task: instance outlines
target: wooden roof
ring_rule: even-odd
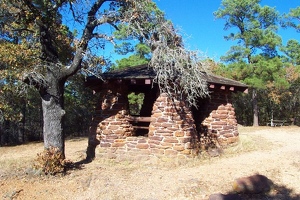
[[[142,79],[151,79],[155,78],[156,75],[154,71],[146,64],[142,65],[141,65],[113,71],[103,73],[101,76],[104,80],[123,80]],[[239,91],[243,91],[247,89],[248,87],[247,85],[237,81],[219,76],[207,73],[204,73],[204,77],[209,84],[217,85],[232,86],[240,89],[239,90]],[[88,77],[87,82],[91,82],[90,83],[95,81],[95,79],[99,79],[93,76],[92,77]],[[86,84],[89,85],[91,84]]]

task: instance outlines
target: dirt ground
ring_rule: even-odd
[[[149,157],[133,159],[110,159],[98,156],[93,162],[81,165],[80,169],[69,170],[65,176],[43,176],[32,173],[31,163],[39,152],[43,151],[43,143],[38,143],[9,147],[0,147],[0,199],[73,199],[84,200],[91,199],[120,200],[124,199],[145,200],[208,199],[210,194],[217,193],[229,194],[232,190],[232,183],[236,178],[248,176],[258,173],[267,176],[275,185],[269,193],[262,195],[241,195],[241,199],[300,199],[300,127],[291,126],[289,127],[239,127],[240,137],[240,144],[225,150],[221,156],[212,158],[205,154],[199,157],[180,160],[163,157]],[[86,137],[66,140],[66,157],[74,161],[84,160],[87,141]]]

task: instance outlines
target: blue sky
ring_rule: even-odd
[[[159,8],[165,12],[167,18],[171,20],[180,31],[182,34],[187,48],[194,50],[197,49],[201,51],[206,55],[216,61],[219,61],[220,56],[224,55],[234,43],[224,40],[224,36],[229,34],[231,30],[223,31],[225,21],[221,19],[215,19],[213,15],[214,11],[218,10],[221,4],[221,0],[154,0],[157,4]],[[260,5],[267,5],[271,7],[275,7],[281,13],[285,13],[289,12],[290,8],[295,8],[300,5],[300,0],[262,0]],[[300,33],[298,33],[292,29],[280,29],[278,33],[282,38],[284,44],[290,39],[300,40]]]

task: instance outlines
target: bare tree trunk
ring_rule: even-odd
[[[255,89],[253,89],[252,97],[253,107],[253,126],[259,126],[258,119],[259,115],[258,117],[258,109],[257,94],[257,90]]]
[[[63,88],[59,89],[58,87],[55,92],[54,90],[54,94],[60,94],[58,95],[52,95],[47,92],[46,93],[42,95],[42,99],[43,121],[43,129],[44,145],[45,149],[48,149],[52,147],[57,148],[58,148],[58,150],[62,152],[63,156],[65,155],[64,133],[63,128],[63,124],[65,112],[63,106]]]

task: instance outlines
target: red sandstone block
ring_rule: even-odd
[[[150,136],[149,139],[152,140],[162,141],[163,137],[157,136]]]
[[[182,137],[186,134],[182,131],[176,131],[174,135],[176,136],[174,137]]]
[[[163,123],[162,122],[161,127],[166,128],[172,127],[174,125],[171,123],[166,122],[168,123]]]
[[[102,134],[107,135],[113,134],[112,133],[112,131],[110,130],[104,130],[103,129]]]
[[[234,117],[234,119],[229,116],[228,123],[232,125],[236,125],[237,123],[237,121]]]
[[[126,142],[126,139],[115,139],[114,143],[115,142]]]
[[[228,115],[226,114],[219,114],[219,117],[217,118],[223,119],[227,119],[228,117]]]
[[[147,143],[147,140],[144,138],[138,138],[138,143]]]
[[[218,110],[226,110],[226,107],[224,105],[220,105],[218,108]]]
[[[125,146],[126,143],[124,142],[115,142],[114,144],[113,142],[111,146],[114,147],[121,147]]]
[[[137,141],[139,139],[136,137],[127,137],[126,140],[132,142],[133,141]]]
[[[103,121],[99,124],[102,125],[107,126],[109,123],[110,122],[104,121]]]
[[[158,125],[156,132],[157,135],[160,135],[160,133],[173,133],[173,132],[167,129],[158,128],[160,127]]]
[[[100,124],[102,125],[100,125],[96,127],[102,130],[104,130],[108,127],[105,125]]]
[[[173,145],[174,144],[161,142],[159,147],[157,148],[166,149],[171,148]]]
[[[178,143],[178,140],[176,139],[166,139],[166,137],[163,141],[163,142],[168,143]]]
[[[229,111],[227,110],[217,110],[217,113],[220,114],[224,114],[228,115]]]
[[[177,112],[175,108],[173,107],[167,107],[166,109],[165,107],[165,112],[169,112],[170,114],[175,113]]]
[[[157,135],[160,135],[164,137],[169,136],[173,136],[173,132],[164,132],[160,133],[157,133]]]
[[[235,111],[229,111],[229,113],[227,114],[234,116],[235,115]]]
[[[119,138],[118,135],[108,135],[104,138],[111,140],[114,140]]]
[[[221,125],[213,125],[212,124],[211,129],[222,129],[224,127]]]
[[[178,153],[178,151],[170,149],[166,149],[165,151],[165,155],[177,155]]]
[[[213,114],[212,114],[209,116],[213,119],[219,118],[219,114],[215,113]]]
[[[109,143],[113,143],[114,141],[114,139],[103,139],[102,137],[101,141]]]
[[[153,144],[158,145],[160,144],[160,141],[156,140],[150,140],[149,138],[148,142],[149,144]]]
[[[215,121],[211,123],[212,127],[214,125],[227,125],[227,122],[225,121]]]
[[[173,132],[175,132],[181,129],[179,127],[178,125],[174,125],[176,126],[168,127],[168,131],[169,130]]]
[[[172,143],[162,142],[160,143],[160,147],[164,147],[162,148],[169,147],[173,147],[173,144]]]
[[[168,122],[170,120],[167,118],[163,117],[159,117],[159,119],[158,117],[156,121],[160,123],[163,122]]]
[[[234,129],[234,126],[230,125],[223,126],[223,129],[226,130],[230,130]]]
[[[153,143],[149,143],[149,147],[152,148],[157,148],[158,145]]]
[[[175,146],[174,145],[173,150],[179,151],[183,151],[185,149],[184,146],[180,145],[181,146]]]
[[[128,131],[125,129],[126,130],[119,129],[121,130],[115,130],[114,133],[118,135],[123,135],[126,134],[124,133]],[[129,132],[130,132],[130,131],[129,130]]]
[[[239,134],[240,133],[236,130],[232,132],[234,136],[238,136]]]
[[[151,123],[151,126],[156,128],[154,129],[159,129],[157,128],[161,127],[161,123],[155,122]]]
[[[191,141],[191,137],[185,137],[181,138],[179,138],[177,139],[181,142],[179,143],[186,143]]]
[[[149,148],[149,144],[145,143],[139,143],[135,146],[139,149],[148,149]]]
[[[110,125],[121,125],[123,123],[120,121],[113,121],[115,122],[110,122]]]
[[[108,129],[112,130],[116,130],[120,128],[120,126],[113,125],[109,125],[108,128]]]
[[[111,147],[111,145],[112,144],[108,143],[101,142],[100,145],[100,147]]]
[[[229,118],[227,119],[236,119],[235,116],[231,115],[227,117]]]

